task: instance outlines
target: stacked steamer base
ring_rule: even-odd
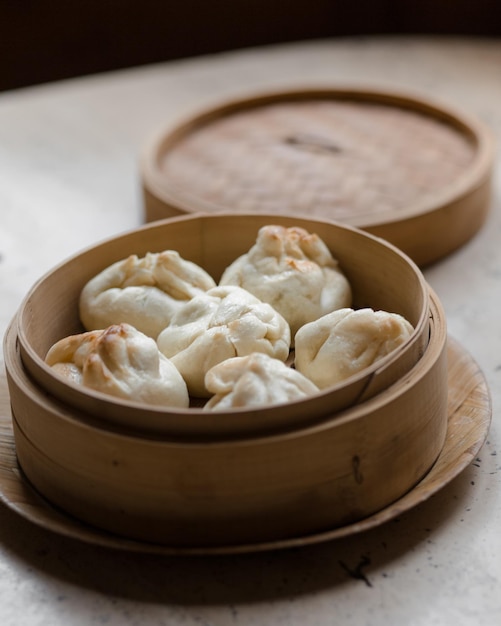
[[[363,519],[391,504],[413,488],[434,464],[444,444],[447,426],[447,377],[445,320],[439,301],[429,290],[418,267],[396,248],[362,231],[330,222],[265,215],[221,214],[177,218],[150,225],[107,241],[76,255],[42,278],[27,295],[5,339],[5,355],[18,460],[27,478],[51,503],[88,524],[126,538],[176,548],[199,549],[279,541],[326,531]],[[305,400],[259,409],[204,413],[202,409],[165,409],[122,401],[61,380],[43,361],[46,352],[57,339],[82,330],[78,319],[78,296],[86,281],[106,266],[133,253],[140,255],[171,248],[208,270],[217,281],[228,264],[250,248],[260,227],[272,223],[302,227],[321,236],[352,284],[355,308],[366,306],[400,313],[414,325],[414,333],[404,345],[360,374]]]

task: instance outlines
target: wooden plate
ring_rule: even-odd
[[[472,237],[483,224],[489,205],[494,154],[492,134],[479,120],[430,98],[407,93],[337,87],[333,88],[312,88],[254,94],[249,97],[225,102],[160,131],[143,150],[141,167],[146,219],[150,221],[185,213],[230,211],[236,213],[308,214],[315,218],[330,219],[362,228],[393,243],[420,265],[426,265],[451,252]]]
[[[448,339],[448,358],[449,362],[448,379],[449,394],[448,403],[448,428],[446,442],[438,459],[430,471],[416,487],[390,506],[359,522],[314,535],[297,537],[281,541],[220,547],[180,549],[123,539],[83,524],[52,507],[26,480],[17,465],[5,376],[0,379],[0,501],[23,517],[41,527],[61,535],[85,542],[110,548],[139,552],[171,555],[244,553],[295,547],[341,538],[368,530],[384,523],[423,502],[447,484],[472,462],[486,439],[491,420],[491,400],[486,380],[477,363],[456,341]]]

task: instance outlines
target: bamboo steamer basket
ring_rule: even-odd
[[[229,440],[179,442],[168,437],[133,434],[99,422],[54,398],[33,381],[22,364],[17,322],[12,323],[4,342],[17,457],[28,480],[53,504],[86,523],[120,536],[169,547],[196,549],[268,542],[323,532],[369,516],[406,494],[429,470],[437,458],[445,440],[447,424],[447,392],[446,327],[443,312],[437,297],[430,293],[430,340],[422,357],[409,372],[385,390],[365,402],[324,418],[315,425],[297,428],[278,434]]]
[[[145,146],[140,164],[146,219],[150,221],[186,213],[224,211],[287,214],[308,214],[316,218],[340,221],[366,230],[393,243],[422,267],[452,252],[471,238],[484,223],[489,208],[494,157],[494,144],[491,132],[477,119],[453,107],[416,94],[360,88],[323,87],[260,93],[224,102],[171,124],[157,133]]]
[[[363,231],[340,224],[306,218],[248,214],[221,214],[185,216],[154,223],[98,244],[70,258],[40,279],[26,296],[6,336],[4,349],[17,457],[26,478],[51,503],[85,523],[124,538],[182,549],[206,549],[271,542],[322,532],[363,519],[394,502],[414,487],[436,461],[446,438],[447,418],[446,322],[439,301],[430,290],[417,266],[396,247]],[[182,256],[202,265],[217,279],[228,264],[253,245],[259,226],[271,223],[302,227],[321,236],[340,263],[353,288],[355,306],[370,306],[402,313],[416,328],[410,340],[386,359],[345,383],[302,401],[258,410],[204,413],[201,408],[164,410],[118,400],[74,385],[56,376],[42,361],[49,347],[61,337],[81,330],[78,319],[78,295],[86,281],[109,264],[130,254],[176,248]]]
[[[26,371],[40,387],[70,407],[116,427],[180,439],[206,441],[221,438],[237,438],[268,435],[314,424],[324,417],[375,396],[407,374],[423,355],[429,340],[429,298],[428,287],[420,271],[412,261],[393,246],[360,230],[331,222],[285,216],[217,213],[212,215],[185,216],[154,223],[105,241],[72,257],[41,278],[28,293],[19,310],[17,331],[21,358]],[[413,324],[414,332],[408,340],[393,352],[358,374],[315,395],[302,400],[258,410],[211,411],[210,416],[196,402],[188,409],[161,407],[129,402],[77,385],[57,375],[43,362],[48,349],[60,338],[83,331],[78,318],[78,300],[81,289],[90,278],[109,265],[134,253],[139,255],[175,248],[182,256],[204,267],[217,281],[225,268],[254,244],[259,227],[271,223],[301,227],[320,236],[338,260],[352,286],[355,308],[368,306],[401,314]]]

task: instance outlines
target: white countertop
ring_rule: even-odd
[[[482,232],[458,252],[426,270],[425,275],[445,306],[450,334],[478,361],[491,388],[494,411],[488,440],[471,466],[430,500],[381,527],[347,539],[281,552],[210,558],[178,558],[110,550],[60,537],[27,521],[0,504],[0,625],[12,626],[101,624],[127,626],[135,624],[231,625],[387,625],[426,626],[448,624],[475,626],[501,624],[501,448],[500,444],[501,308],[501,171],[497,161],[492,211]],[[501,138],[501,40],[398,38],[362,38],[283,45],[173,62],[9,92],[0,94],[0,331],[2,335],[25,293],[42,273],[82,247],[141,224],[143,217],[137,162],[145,140],[166,123],[227,97],[245,94],[257,88],[338,83],[408,89],[451,104],[479,117]],[[9,411],[3,363],[0,376],[0,411]]]

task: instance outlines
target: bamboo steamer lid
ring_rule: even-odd
[[[141,161],[141,169],[146,219],[150,221],[184,213],[225,211],[288,214],[308,214],[319,219],[332,219],[362,228],[393,243],[422,266],[441,258],[468,241],[482,226],[489,208],[494,152],[491,133],[481,122],[450,106],[435,103],[431,99],[405,93],[349,88],[310,88],[259,94],[223,103],[161,131],[145,148]]]

